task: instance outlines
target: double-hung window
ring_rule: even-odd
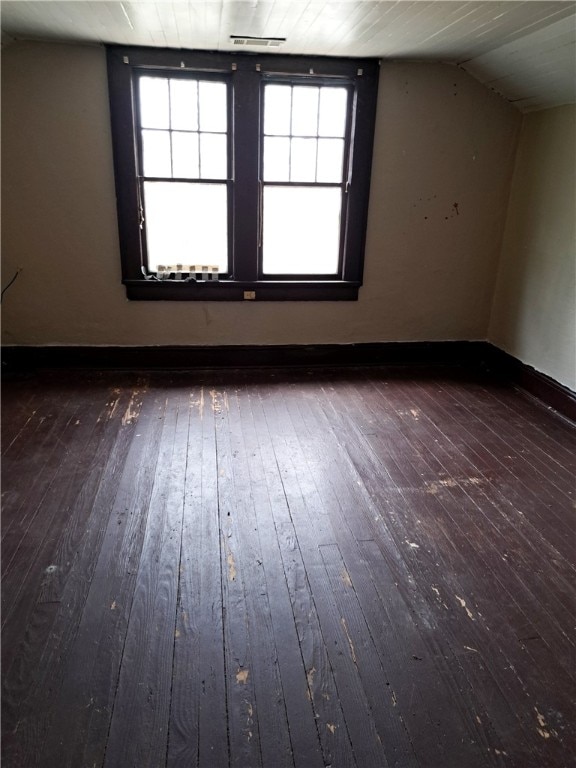
[[[357,298],[361,286],[378,72],[377,62],[292,57],[239,55],[113,47],[107,49],[123,283],[130,299],[233,300],[337,300]]]

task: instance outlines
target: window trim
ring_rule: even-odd
[[[311,57],[222,53],[108,46],[107,57],[122,276],[128,299],[145,300],[279,300],[356,300],[362,280],[378,78],[378,61],[371,59],[354,60]],[[229,214],[230,237],[233,245],[229,257],[233,278],[202,282],[174,280],[156,281],[143,275],[144,260],[140,226],[139,159],[136,77],[147,71],[153,73],[225,76],[232,83],[229,107],[232,153],[230,160],[233,171],[230,179],[232,204]],[[309,275],[265,276],[261,275],[261,250],[258,246],[260,196],[263,192],[260,169],[261,113],[263,87],[266,82],[308,82],[316,84],[333,78],[350,82],[354,98],[349,110],[351,163],[346,207],[341,277],[318,278]]]

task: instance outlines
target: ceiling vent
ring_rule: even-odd
[[[286,42],[286,38],[271,38],[247,36],[239,36],[231,35],[230,39],[234,46],[248,46],[267,47],[274,48],[279,46]]]

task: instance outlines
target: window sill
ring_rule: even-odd
[[[161,281],[124,280],[128,300],[147,301],[271,301],[353,301],[358,300],[359,282],[332,281],[275,281],[241,282],[225,281],[187,282],[172,280]],[[253,292],[254,296],[250,298],[245,296],[245,292]]]

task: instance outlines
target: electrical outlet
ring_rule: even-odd
[[[254,291],[244,291],[244,300],[255,300],[256,296],[256,292]]]

